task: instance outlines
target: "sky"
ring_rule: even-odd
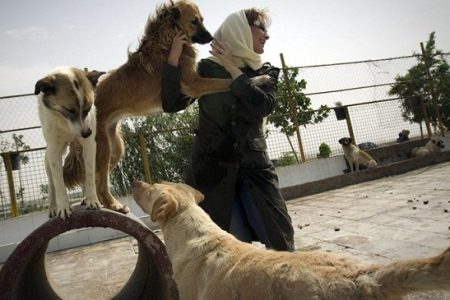
[[[282,53],[288,66],[301,66],[394,57],[420,53],[420,42],[426,42],[430,33],[436,31],[436,47],[450,53],[450,0],[332,0],[229,0],[225,1],[197,0],[197,4],[204,17],[206,27],[213,33],[228,14],[244,8],[255,7],[268,8],[272,17],[272,24],[269,30],[270,39],[266,45],[262,59],[280,67],[280,53]],[[46,75],[54,67],[66,65],[105,71],[117,68],[126,61],[128,49],[134,50],[141,36],[147,19],[162,1],[141,0],[1,0],[0,8],[0,96],[33,93],[35,82]],[[208,56],[209,45],[198,45],[199,58]]]

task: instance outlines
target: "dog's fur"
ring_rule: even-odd
[[[225,300],[232,299],[355,299],[400,299],[409,292],[436,289],[450,290],[450,248],[438,256],[427,258],[401,261],[385,265],[374,265],[365,263],[354,257],[334,254],[322,251],[298,252],[277,252],[239,241],[235,237],[219,228],[197,204],[203,199],[203,195],[198,191],[184,184],[166,183],[152,185],[138,181],[133,185],[133,196],[140,207],[161,225],[166,246],[173,269],[173,275],[179,291],[180,299],[190,300],[209,299]]]
[[[124,152],[123,140],[120,134],[120,120],[128,116],[147,115],[161,110],[161,81],[163,65],[167,62],[173,38],[176,34],[176,30],[180,30],[189,38],[191,43],[197,43],[202,44],[209,43],[213,38],[203,25],[203,18],[197,6],[188,0],[180,0],[175,2],[171,1],[158,7],[154,15],[149,19],[137,50],[130,54],[126,63],[110,73],[106,78],[99,83],[95,103],[97,107],[97,146],[102,150],[97,152],[97,189],[99,198],[103,205],[111,209],[125,213],[130,210],[111,195],[109,185],[108,176],[120,160]],[[212,79],[200,77],[196,71],[196,51],[190,43],[183,46],[183,51],[179,61],[179,65],[182,71],[181,78],[182,93],[192,98],[196,98],[206,94],[220,92],[228,90],[232,79]],[[263,76],[254,81],[260,84],[264,83],[269,77]]]
[[[344,137],[339,140],[339,142],[342,146],[344,153],[345,158],[349,164],[351,172],[355,171],[359,171],[361,166],[368,168],[374,168],[378,165],[376,161],[366,152],[360,149],[352,143],[352,139],[348,137]]]
[[[431,138],[425,145],[420,147],[416,147],[411,150],[411,157],[424,157],[437,153],[441,152],[441,149],[444,148],[444,142],[440,139],[435,138]]]
[[[49,182],[49,217],[58,216],[63,219],[70,216],[72,212],[66,190],[66,186],[70,188],[83,183],[86,194],[86,203],[88,208],[97,209],[100,205],[96,194],[95,181],[95,168],[96,146],[95,138],[96,132],[96,113],[94,103],[94,89],[98,78],[102,73],[97,71],[87,72],[71,67],[59,67],[43,78],[37,81],[35,85],[35,93],[38,99],[38,109],[44,137],[47,143],[45,158],[45,166]],[[76,168],[71,165],[70,170],[80,172],[77,177],[80,181],[71,181],[65,170],[69,164],[79,165],[69,159],[65,161],[64,168],[61,160],[68,145],[79,158],[78,161],[84,162],[84,166]]]

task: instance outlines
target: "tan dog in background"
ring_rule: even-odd
[[[178,1],[171,1],[157,8],[153,16],[149,18],[144,34],[136,51],[129,54],[128,61],[117,69],[112,71],[98,85],[95,103],[97,107],[97,146],[102,150],[97,152],[97,185],[98,195],[103,205],[111,209],[125,213],[130,210],[110,194],[109,175],[121,159],[124,152],[124,146],[120,131],[120,122],[124,117],[150,114],[161,110],[161,81],[163,65],[167,62],[173,38],[178,30],[182,31],[189,40],[190,44],[185,44],[178,64],[182,71],[181,78],[182,93],[189,97],[196,98],[209,93],[214,93],[228,90],[232,79],[212,79],[200,77],[196,71],[196,51],[193,46],[194,43],[205,44],[211,42],[213,38],[203,25],[203,18],[198,8],[194,3],[187,0]],[[259,78],[259,83],[264,83],[263,78]],[[266,75],[262,77],[269,79]]]
[[[374,168],[378,165],[376,161],[366,152],[360,149],[352,143],[352,139],[348,137],[344,137],[339,140],[339,142],[342,146],[344,153],[345,158],[349,164],[351,172],[358,171],[360,170],[360,165],[368,168]]]
[[[416,147],[411,150],[411,155],[413,158],[416,157],[423,157],[428,156],[432,154],[439,153],[444,147],[444,143],[441,139],[431,138],[425,145],[420,147]]]
[[[450,248],[440,255],[430,258],[401,261],[385,265],[373,265],[362,262],[354,257],[319,251],[303,252],[287,252],[266,250],[254,245],[238,241],[235,237],[219,228],[197,204],[203,200],[203,195],[198,191],[184,184],[166,183],[152,185],[139,181],[134,184],[133,195],[139,206],[161,225],[168,254],[172,264],[174,280],[177,284],[180,298],[184,300],[275,299],[334,299],[338,300],[383,299],[400,299],[409,292],[436,289],[450,290]]]
[[[72,212],[65,187],[72,188],[78,185],[83,185],[86,193],[86,203],[89,208],[95,209],[100,207],[95,186],[95,168],[96,146],[95,138],[96,132],[96,112],[94,102],[94,89],[98,79],[103,73],[95,71],[87,72],[71,67],[61,67],[54,70],[36,83],[35,90],[38,100],[38,109],[44,137],[47,143],[45,158],[45,166],[49,182],[48,186],[49,204],[49,217],[58,216],[63,219],[70,216]],[[65,150],[69,145],[72,152],[78,157],[77,161],[66,159],[63,167],[62,160]],[[67,168],[71,170],[68,174]],[[78,180],[73,180],[74,176]]]

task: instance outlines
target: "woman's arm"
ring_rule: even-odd
[[[164,112],[177,112],[186,108],[191,102],[188,97],[181,93],[181,68],[178,67],[179,60],[181,56],[184,45],[188,43],[186,36],[181,32],[177,32],[173,40],[167,63],[163,66],[161,82],[161,93],[162,107]]]
[[[276,98],[276,92],[278,73],[278,69],[270,67],[270,65],[263,66],[261,75],[266,74],[272,78],[271,82],[258,86],[253,82],[239,68],[234,65],[231,52],[225,44],[218,40],[214,40],[211,44],[211,49],[210,53],[220,59],[224,68],[232,77],[233,81],[230,87],[231,91],[236,95],[252,117],[257,118],[263,118],[271,113],[275,104]]]
[[[276,77],[271,76],[272,80],[271,82],[260,86],[254,84],[247,75],[243,74],[235,79],[230,86],[232,93],[236,95],[240,104],[245,107],[248,113],[249,117],[253,117],[257,119],[266,117],[272,112],[276,103],[277,81]]]

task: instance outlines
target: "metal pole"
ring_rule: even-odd
[[[288,99],[292,116],[292,121],[295,127],[296,131],[297,138],[302,162],[306,161],[300,133],[300,130],[297,116],[296,109],[293,97],[291,88],[289,84],[289,78],[286,64],[285,63],[284,57],[282,53],[280,53],[280,57],[285,81],[288,95]]]

